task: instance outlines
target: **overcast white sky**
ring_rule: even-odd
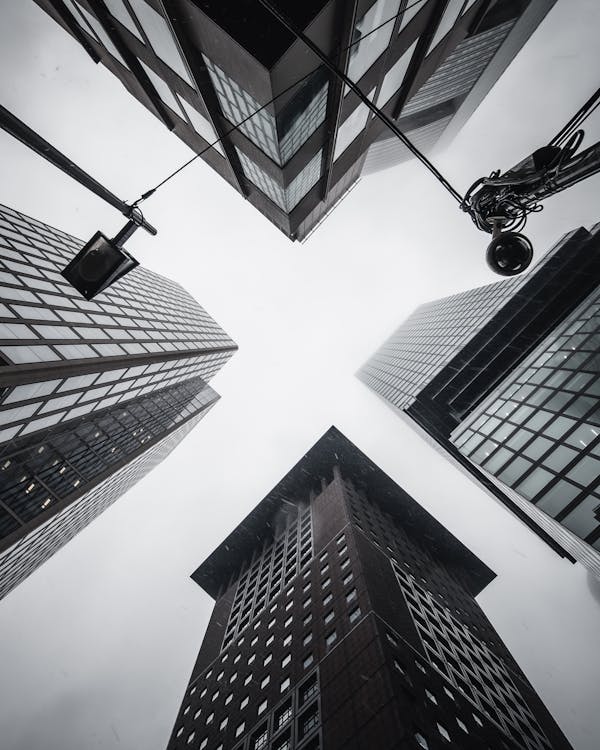
[[[562,561],[531,532],[431,449],[385,404],[354,377],[357,368],[419,303],[495,280],[483,262],[484,238],[419,164],[411,163],[363,180],[306,245],[292,244],[209,168],[198,161],[145,204],[146,217],[160,230],[155,239],[139,231],[128,245],[144,265],[182,283],[239,344],[240,350],[212,383],[223,398],[174,454],[0,604],[0,746],[3,750],[164,749],[210,614],[212,602],[188,576],[332,423],[499,574],[480,596],[478,601],[577,750],[599,750],[598,688],[600,669],[600,586],[579,566]],[[0,0],[0,101],[125,200],[133,200],[192,154],[30,0]],[[492,168],[507,168],[550,138],[598,85],[600,5],[596,0],[560,0],[438,164],[460,191]],[[124,222],[120,215],[0,131],[0,201],[85,240],[99,228],[110,235]],[[529,221],[528,233],[541,253],[572,227],[598,222],[598,177],[548,202],[546,210]],[[600,137],[599,122],[589,129],[592,140]]]

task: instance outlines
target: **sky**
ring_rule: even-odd
[[[600,584],[581,567],[562,560],[503,507],[442,458],[354,376],[358,368],[419,303],[497,280],[484,265],[485,239],[419,163],[409,163],[363,179],[306,244],[292,243],[200,160],[144,203],[145,217],[160,230],[157,238],[138,231],[127,246],[144,265],[183,284],[239,345],[239,350],[211,384],[223,397],[172,455],[0,603],[0,749],[5,750],[165,749],[211,611],[212,601],[188,576],[333,423],[342,432],[499,575],[477,600],[576,750],[597,750],[599,744]],[[0,0],[0,102],[126,201],[134,199],[191,156],[191,152],[30,0]],[[452,144],[435,158],[443,173],[463,192],[479,175],[510,166],[550,139],[598,86],[600,5],[596,0],[560,0]],[[125,222],[117,212],[0,131],[0,202],[86,240],[99,228],[110,236]],[[546,202],[546,210],[530,219],[527,230],[538,256],[572,228],[597,222],[600,175]],[[589,140],[600,139],[600,119],[590,122]]]

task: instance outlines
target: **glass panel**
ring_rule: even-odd
[[[120,54],[110,38],[98,20],[84,8],[77,4],[77,7],[93,31],[96,37],[105,49],[125,67],[129,69],[125,61]]]
[[[427,55],[452,28],[455,24],[460,14],[464,4],[464,0],[449,0],[449,1],[432,40],[428,49]]]
[[[104,0],[105,3],[109,11],[118,21],[141,41],[143,41],[142,37],[133,20],[129,12],[125,6],[122,0]]]
[[[211,144],[217,140],[217,135],[209,121],[192,105],[187,102],[183,97],[177,96],[178,101],[187,114],[190,121],[196,132],[206,141]],[[214,148],[223,156],[223,150],[220,143],[215,143]]]
[[[564,480],[561,480],[556,484],[536,502],[536,506],[540,508],[548,514],[554,517],[566,507],[581,491],[578,487]]]
[[[334,161],[350,145],[364,128],[365,128],[370,112],[366,105],[361,102],[358,106],[341,125],[338,130],[336,141],[334,156]],[[375,88],[369,93],[368,98],[372,100],[375,92]]]
[[[383,107],[398,90],[401,85],[412,57],[417,42],[415,41],[403,54],[395,64],[390,69],[384,78],[377,102],[378,107]]]
[[[286,203],[284,189],[271,176],[266,173],[252,160],[243,153],[240,149],[235,147],[239,157],[245,174],[251,182],[255,185],[283,210],[286,211]]]
[[[424,0],[420,2],[417,0],[403,0],[403,4],[406,9],[403,13],[402,18],[399,29],[399,33],[403,30],[417,13],[423,8],[424,4]]]
[[[185,120],[178,100],[164,80],[140,59],[140,62],[152,84],[163,102],[181,118]]]
[[[130,4],[136,13],[138,20],[158,57],[164,62],[191,86],[195,86],[187,70],[170,27],[165,18],[151,7],[143,0],[130,0]]]
[[[287,210],[291,211],[318,181],[321,175],[322,150],[320,150],[294,179],[290,184],[286,190]]]
[[[594,512],[600,503],[599,497],[590,496],[583,499],[576,508],[567,515],[561,522],[565,526],[579,536],[584,538],[597,528],[599,524]]]
[[[224,114],[234,125],[238,125],[253,112],[259,109],[262,105],[245,91],[218,66],[213,63],[210,59],[203,55],[208,70]],[[266,109],[259,112],[246,122],[240,126],[239,130],[245,135],[266,154],[279,164],[281,164],[275,118]]]
[[[376,0],[372,7],[357,21],[354,29],[352,42],[358,42],[351,49],[347,76],[356,83],[385,50],[388,45],[394,26],[394,21],[392,20],[377,31],[371,33],[377,27],[397,14],[400,4],[400,0]]]
[[[554,477],[554,475],[539,466],[517,487],[518,492],[527,499],[531,499],[541,491]]]

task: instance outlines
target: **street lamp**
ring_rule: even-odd
[[[110,239],[98,230],[93,236],[69,263],[60,274],[88,300],[90,300],[140,264],[129,252],[122,247],[124,243],[144,221],[139,209],[134,208],[131,213],[131,218],[115,237]]]

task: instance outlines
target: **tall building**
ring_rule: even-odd
[[[179,284],[139,267],[91,301],[84,300],[59,274],[84,243],[64,233],[6,207],[0,205],[0,597],[7,593],[162,460],[212,407],[219,397],[207,383],[238,348],[215,322]]]
[[[559,750],[570,746],[474,599],[495,574],[449,533],[336,429],[332,427],[201,565],[192,576],[216,603],[168,745],[169,750],[356,750],[368,747],[384,750],[460,748],[478,750]]]
[[[408,318],[361,369],[359,377],[401,413],[561,553],[579,561],[600,576],[600,360],[598,353],[600,318],[600,224],[589,232],[581,228],[566,234],[529,273],[423,305]]]
[[[36,0],[37,4],[79,41],[95,62],[101,61],[143,105],[147,108],[291,239],[303,239],[320,223],[362,175],[408,160],[410,153],[335,76],[261,5],[257,0]],[[447,143],[472,113],[550,9],[556,0],[306,0],[296,3],[275,2],[323,51],[426,153],[442,138]]]

